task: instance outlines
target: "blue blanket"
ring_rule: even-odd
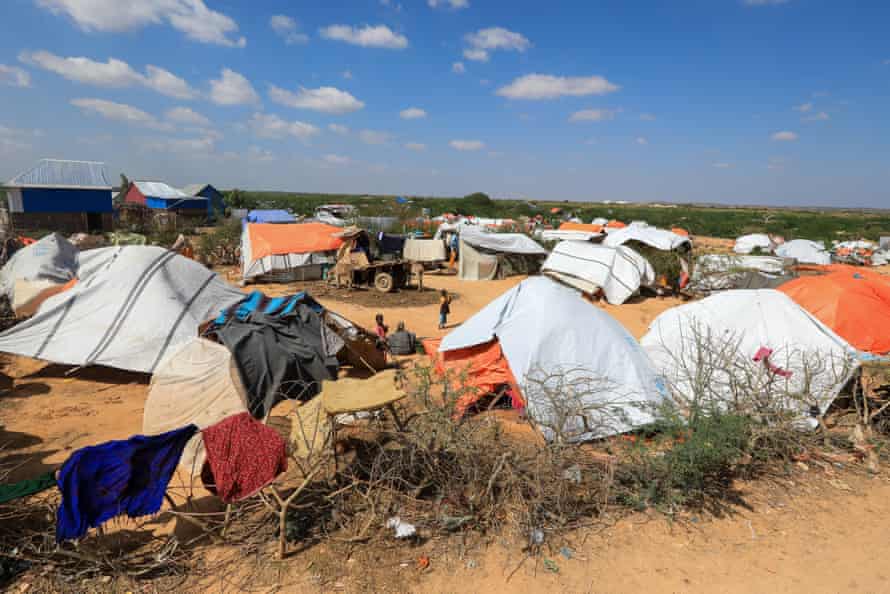
[[[188,426],[155,436],[136,435],[126,440],[112,441],[78,450],[63,465],[58,478],[58,486],[62,494],[62,500],[58,511],[56,537],[58,541],[81,538],[90,527],[96,527],[116,516],[124,513],[133,518],[153,514],[160,510],[168,484],[179,462],[185,445],[198,430],[195,425]]]

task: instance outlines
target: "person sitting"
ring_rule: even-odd
[[[416,353],[416,335],[407,331],[404,322],[400,321],[397,326],[397,330],[387,338],[390,352],[395,355],[410,355]]]

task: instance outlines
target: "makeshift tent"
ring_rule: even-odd
[[[266,275],[273,275],[300,280],[317,280],[323,277],[324,266],[335,264],[336,251],[344,241],[340,238],[334,236],[343,229],[322,223],[278,224],[246,223],[243,227],[241,242],[241,256],[242,276],[245,281]]]
[[[783,293],[774,289],[727,291],[667,310],[655,319],[641,343],[651,357],[656,369],[665,376],[676,399],[687,406],[694,397],[704,406],[729,402],[741,395],[753,398],[775,397],[773,404],[808,418],[812,406],[824,413],[858,365],[849,344]]]
[[[669,251],[689,248],[692,244],[687,236],[678,235],[670,231],[660,229],[646,225],[633,224],[626,227],[609,232],[602,244],[611,247],[616,247],[631,241],[635,241],[663,251]]]
[[[678,235],[685,237],[689,237],[689,232],[685,229],[678,227],[673,227],[670,231],[675,234]]]
[[[861,240],[856,241],[849,241],[839,242],[833,245],[833,250],[834,258],[841,262],[858,265],[871,266],[878,266],[890,263],[890,253],[880,249],[879,245],[869,241]]]
[[[224,346],[196,336],[166,355],[155,371],[144,407],[143,422],[143,435],[156,435],[191,424],[203,429],[215,424],[232,415],[247,412],[247,396],[230,351]],[[194,476],[199,475],[205,458],[203,441],[199,435],[192,438],[184,450],[179,464]]]
[[[663,402],[663,390],[647,356],[636,341],[616,320],[600,309],[584,300],[578,292],[545,277],[533,277],[525,280],[492,302],[443,339],[438,351],[447,357],[449,352],[484,346],[497,340],[528,409],[530,417],[538,422],[547,438],[554,438],[553,426],[559,423],[557,409],[566,406],[583,414],[566,419],[557,430],[572,441],[606,436],[628,430],[653,421],[653,408]]]
[[[780,257],[793,259],[802,264],[806,264],[827,265],[831,263],[831,255],[826,251],[823,243],[802,239],[796,239],[784,243],[778,246],[775,250],[776,255]]]
[[[701,293],[732,289],[773,289],[778,288],[792,279],[796,278],[796,274],[790,272],[777,275],[771,275],[752,270],[711,274],[695,278],[689,285],[690,290]]]
[[[767,234],[748,234],[740,237],[736,239],[733,249],[735,253],[742,254],[749,254],[756,249],[760,249],[764,253],[772,252],[775,246],[773,242]]]
[[[528,274],[537,272],[543,259],[547,256],[547,251],[535,241],[525,235],[510,233],[500,234],[483,232],[474,227],[465,227],[460,234],[459,260],[459,278],[466,280],[489,280],[508,277],[514,274]]]
[[[693,290],[704,292],[732,289],[747,289],[776,288],[796,275],[789,270],[794,261],[770,256],[748,256],[738,255],[709,254],[697,257],[690,284]]]
[[[296,220],[294,216],[285,210],[250,210],[245,219],[249,223],[294,223]]]
[[[782,285],[779,290],[791,297],[794,301],[828,326],[858,350],[881,355],[890,353],[890,279],[879,275],[839,271],[824,275],[802,277]]]
[[[693,276],[716,273],[733,272],[752,270],[767,274],[780,274],[791,266],[792,262],[779,257],[769,256],[752,256],[721,254],[707,254],[697,257]]]
[[[440,262],[447,259],[445,244],[443,239],[424,239],[408,238],[404,244],[403,255],[404,259],[416,262]]]
[[[167,351],[197,336],[199,325],[216,315],[220,310],[244,299],[243,294],[198,263],[163,248],[151,246],[124,246],[97,249],[82,253],[78,270],[79,282],[69,289],[46,300],[33,317],[0,334],[0,351],[71,365],[102,365],[139,372],[153,372]]]
[[[593,219],[591,224],[596,225],[603,227],[605,227],[609,222],[609,220],[603,217],[597,217]]]
[[[655,284],[655,272],[647,260],[630,248],[623,246],[611,247],[576,241],[564,241],[557,245],[542,266],[543,273],[584,292],[593,294],[602,289],[607,301],[616,305],[624,303],[627,299],[639,291],[640,287]]]
[[[543,230],[538,233],[539,238],[544,241],[564,241],[571,240],[590,241],[604,236],[602,225],[591,225],[580,223],[566,222],[561,224],[558,230]]]
[[[624,228],[628,225],[620,221],[616,220],[610,220],[604,225],[608,229],[619,229]]]
[[[0,293],[8,298],[11,307],[17,315],[30,315],[49,297],[59,292],[71,281],[76,278],[79,264],[79,253],[78,248],[58,233],[53,233],[17,251],[3,267],[0,271]]]

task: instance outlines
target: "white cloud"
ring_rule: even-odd
[[[748,6],[754,7],[759,6],[764,6],[779,5],[788,3],[791,0],[742,0],[742,4]]]
[[[480,61],[488,61],[490,51],[498,50],[523,52],[531,47],[531,42],[521,34],[499,27],[490,27],[465,35],[464,38],[469,47],[464,52],[464,57],[471,60]]]
[[[785,160],[780,157],[774,157],[770,158],[768,163],[767,168],[771,170],[780,170],[784,169],[785,164]]]
[[[180,99],[193,99],[198,93],[183,79],[162,68],[152,65],[146,65],[145,74],[137,72],[128,63],[111,57],[105,62],[96,61],[86,57],[61,57],[46,51],[35,52],[22,52],[19,56],[20,61],[57,74],[71,81],[100,87],[119,88],[134,86],[143,86],[164,95]]]
[[[812,102],[807,102],[800,105],[795,106],[793,109],[802,113],[806,113],[811,111],[814,106]]]
[[[359,139],[363,142],[370,145],[379,145],[386,144],[391,139],[391,135],[387,132],[371,130],[363,130],[359,132]]]
[[[328,129],[332,132],[339,135],[345,135],[349,134],[349,128],[344,125],[333,123],[328,125]]]
[[[322,158],[325,163],[333,165],[343,165],[348,164],[352,161],[349,157],[335,154],[325,154]]]
[[[462,62],[458,61],[459,62],[454,62],[452,65],[452,72],[457,74],[461,74],[465,73],[466,70],[464,65]]]
[[[443,7],[449,7],[452,9],[456,10],[468,8],[470,5],[469,0],[427,0],[428,6],[432,8]]]
[[[232,37],[238,30],[238,24],[229,16],[207,8],[203,0],[36,0],[37,4],[55,14],[65,14],[84,31],[117,32],[136,30],[147,26],[161,24],[165,22],[194,41],[233,47],[244,47],[247,40],[243,37]]]
[[[276,159],[275,155],[270,150],[264,149],[255,145],[250,145],[247,150],[246,154],[248,159],[256,161],[272,161]]]
[[[613,120],[615,116],[620,110],[610,109],[588,109],[575,112],[569,118],[569,122],[596,122]]]
[[[477,151],[482,149],[486,146],[482,141],[476,140],[453,140],[448,143],[454,149],[462,151]]]
[[[413,107],[405,109],[400,112],[400,117],[407,120],[416,119],[421,119],[427,117],[427,112],[421,108]]]
[[[28,150],[32,148],[31,139],[34,137],[38,137],[43,135],[42,131],[38,130],[29,130],[12,128],[0,125],[0,154],[4,155],[18,153]]]
[[[210,81],[210,99],[215,103],[219,105],[233,105],[254,104],[259,102],[259,97],[250,82],[242,75],[228,68],[224,68],[219,79],[214,79]]]
[[[354,27],[346,25],[332,25],[319,30],[320,35],[325,39],[343,42],[358,46],[391,49],[404,49],[408,47],[408,40],[404,35],[398,34],[385,25]]]
[[[413,142],[409,142],[404,144],[404,148],[414,151],[418,152],[426,150],[426,145],[422,143]]]
[[[350,70],[346,70],[342,72],[342,77],[347,80],[349,80],[353,79],[353,75],[351,71]]]
[[[309,37],[304,33],[299,32],[297,22],[291,17],[284,15],[275,15],[270,18],[269,24],[274,33],[283,39],[287,45],[304,44],[309,41]]]
[[[539,74],[529,74],[516,79],[508,85],[497,90],[496,94],[512,99],[536,100],[553,99],[565,96],[578,96],[603,95],[617,91],[621,88],[600,76],[580,77],[567,77]]]
[[[645,146],[649,144],[648,139],[644,137],[637,137],[635,140],[636,144]]]
[[[316,111],[333,114],[343,114],[361,110],[365,104],[349,93],[333,87],[322,87],[315,89],[300,88],[299,92],[295,93],[270,84],[269,95],[272,100],[278,103],[289,107]]]
[[[775,141],[796,141],[799,137],[797,133],[790,131],[780,131],[772,134],[771,139]]]
[[[655,115],[650,113],[643,113],[638,118],[642,121],[656,121],[656,118],[657,119]]]
[[[0,64],[0,85],[10,86],[24,88],[30,87],[31,83],[31,78],[29,73],[23,69],[15,66],[9,66],[4,64]]]
[[[256,136],[263,138],[281,139],[290,136],[305,142],[321,132],[316,126],[304,122],[296,121],[287,121],[274,114],[267,114],[256,112],[248,122],[248,126]]]
[[[830,116],[827,112],[821,111],[810,116],[803,118],[803,121],[826,121],[830,120]]]
[[[202,127],[210,126],[211,122],[207,117],[187,107],[180,107],[168,109],[165,114],[165,119],[177,123]]]
[[[713,163],[713,167],[716,168],[721,169],[725,169],[732,168],[732,164],[724,162],[715,162],[717,163]]]
[[[169,131],[173,129],[171,125],[160,121],[154,116],[142,110],[129,105],[96,98],[78,98],[70,101],[71,104],[87,114],[94,114],[110,120],[165,131]]]
[[[211,153],[215,150],[216,138],[210,135],[193,138],[170,138],[152,139],[144,142],[143,147],[148,150],[165,153],[182,153],[194,156],[203,153]]]

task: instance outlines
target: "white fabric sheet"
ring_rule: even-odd
[[[543,265],[542,272],[585,292],[592,293],[601,288],[608,302],[615,305],[622,304],[642,287],[655,283],[655,273],[650,263],[642,256],[630,248],[622,246],[616,248],[576,241],[565,241],[558,244]]]
[[[691,243],[688,237],[682,236],[669,231],[637,223],[639,224],[629,226],[608,232],[603,244],[610,247],[617,247],[629,241],[636,241],[657,249],[665,251],[673,251]]]
[[[735,253],[742,254],[750,254],[755,248],[759,248],[763,252],[772,252],[774,248],[774,244],[768,235],[764,234],[748,234],[740,237],[736,239],[733,249]]]
[[[831,255],[826,251],[823,243],[802,239],[794,239],[778,246],[775,251],[776,255],[785,258],[792,258],[803,264],[826,265],[831,264]]]

